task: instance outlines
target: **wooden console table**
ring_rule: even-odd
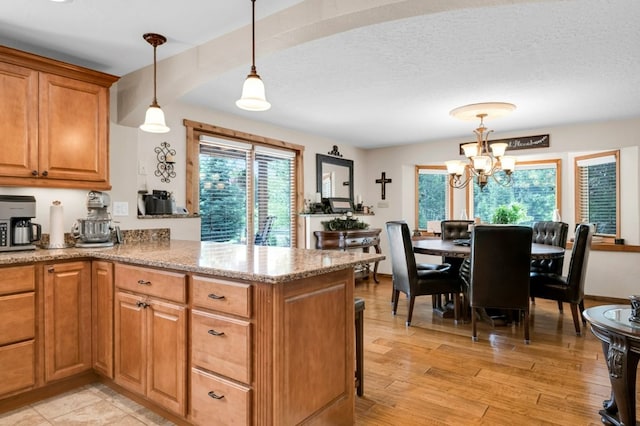
[[[352,249],[357,249],[361,248],[363,252],[368,252],[372,246],[379,255],[381,253],[380,242],[380,235],[381,229],[377,228],[372,229],[358,230],[326,231],[313,231],[316,238],[316,249],[325,249],[346,251]],[[370,264],[365,264],[361,271],[356,271],[355,278],[357,279],[368,278],[370,269]],[[375,283],[379,282],[377,277],[378,261],[374,262],[373,276]]]

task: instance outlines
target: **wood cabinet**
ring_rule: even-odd
[[[114,379],[116,383],[155,402],[164,408],[186,417],[186,365],[187,343],[186,274],[175,273],[121,264],[115,264],[115,331],[114,335],[115,351],[115,368]]]
[[[354,230],[326,231],[313,231],[316,238],[316,242],[315,249],[321,249],[340,250],[344,251],[354,249],[361,249],[365,252],[369,252],[369,248],[373,247],[377,253],[381,253],[380,242],[380,235],[381,229],[377,228],[371,228],[373,229]],[[355,278],[358,279],[368,278],[370,270],[369,264],[364,264],[356,270]],[[377,272],[379,262],[374,262],[373,277],[375,282],[378,283]]]
[[[0,134],[0,185],[63,187],[67,188],[110,189],[109,176],[109,87],[116,81],[117,77],[0,46],[0,85],[3,89],[0,93],[0,114],[3,118],[3,130]]]
[[[251,318],[252,288],[249,284],[199,276],[193,276],[192,282],[191,343],[191,413],[190,418],[194,423],[202,425],[213,423],[220,425],[251,425],[251,404],[253,371],[252,362],[252,329]]]
[[[74,262],[45,264],[43,268],[44,306],[44,343],[45,381],[49,382],[71,376],[92,369],[91,342],[91,261],[76,261]]]
[[[3,267],[0,271],[2,278],[0,283],[0,396],[5,396],[32,388],[37,384],[35,371],[36,355],[36,335],[35,266]]]
[[[113,305],[114,301],[113,264],[109,262],[95,260],[92,263],[92,276],[91,280],[92,288],[92,357],[93,369],[100,374],[111,379],[113,378]]]

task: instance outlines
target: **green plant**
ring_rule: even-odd
[[[492,223],[497,224],[516,224],[523,221],[527,220],[527,213],[525,208],[521,204],[517,203],[513,203],[508,206],[504,205],[497,207],[493,214],[492,219]]]

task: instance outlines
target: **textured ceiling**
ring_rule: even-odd
[[[161,32],[170,40],[157,51],[160,60],[218,40],[219,66],[207,79],[194,72],[193,83],[174,93],[159,91],[160,104],[178,100],[330,138],[364,148],[469,136],[476,123],[462,122],[449,116],[450,109],[473,102],[502,101],[518,105],[511,115],[485,123],[499,134],[542,127],[640,116],[640,0],[501,1],[347,0],[261,0],[256,2],[257,68],[265,83],[272,110],[252,114],[234,107],[250,64],[250,38],[246,44],[220,42],[237,30],[247,34],[251,10],[250,1],[194,0],[183,2],[160,0],[76,0],[68,4],[55,4],[45,0],[3,0],[0,4],[0,43],[124,76],[152,63],[151,49],[140,37],[145,32]],[[304,24],[294,11],[304,11],[306,18]]]

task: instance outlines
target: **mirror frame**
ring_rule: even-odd
[[[347,167],[349,171],[349,198],[352,204],[354,202],[353,167],[353,160],[344,159],[321,154],[316,154],[316,192],[322,193],[322,165],[326,163],[326,164],[330,164]],[[322,197],[325,198],[333,198],[331,197]]]

